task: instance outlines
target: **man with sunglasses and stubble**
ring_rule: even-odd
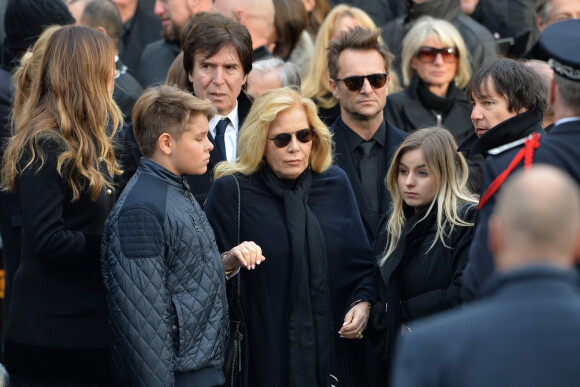
[[[335,158],[337,165],[344,169],[351,183],[369,241],[373,243],[376,237],[378,224],[382,216],[388,211],[390,204],[390,197],[384,181],[394,151],[407,135],[387,122],[383,115],[383,110],[387,101],[390,64],[393,56],[384,45],[379,43],[380,30],[372,31],[358,27],[344,34],[330,44],[328,51],[328,66],[330,77],[330,85],[333,96],[340,101],[341,114],[329,129],[334,133],[335,151]]]

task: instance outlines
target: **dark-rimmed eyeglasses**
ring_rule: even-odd
[[[311,141],[313,136],[314,129],[308,128],[302,129],[294,132],[282,133],[277,135],[272,138],[267,139],[273,141],[274,145],[279,148],[283,148],[287,146],[290,142],[293,134],[295,135],[297,140],[302,143],[307,143]]]
[[[373,74],[361,76],[353,76],[340,79],[338,78],[334,79],[335,82],[343,81],[346,87],[351,91],[359,91],[363,87],[365,78],[368,79],[369,83],[373,89],[381,88],[385,85],[388,75],[389,74],[383,73],[376,73],[378,74]]]
[[[441,54],[443,60],[448,63],[452,63],[456,62],[459,56],[458,48],[454,47],[434,48],[435,47],[422,46],[417,53],[417,57],[421,62],[428,63],[433,63],[435,60],[438,54]]]

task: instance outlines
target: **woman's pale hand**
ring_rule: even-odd
[[[370,310],[370,304],[367,302],[359,302],[352,307],[345,316],[343,325],[338,333],[341,338],[354,339],[360,339],[363,337],[363,333],[366,328]]]
[[[245,241],[234,247],[229,251],[223,254],[222,255],[222,261],[226,271],[231,271],[239,267],[244,267],[249,270],[253,269],[266,259],[262,254],[262,250],[256,243],[249,241]]]

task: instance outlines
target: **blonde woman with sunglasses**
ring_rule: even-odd
[[[471,107],[465,95],[464,90],[471,76],[471,68],[466,47],[463,39],[455,27],[447,21],[426,16],[418,20],[407,34],[403,42],[402,61],[403,82],[406,88],[402,91],[388,96],[388,100],[385,110],[386,119],[397,127],[407,132],[412,132],[418,129],[431,126],[443,126],[451,132],[458,143],[472,133],[473,129],[470,117]]]
[[[246,355],[244,376],[248,386],[298,385],[327,387],[338,379],[341,385],[364,385],[365,365],[355,366],[364,356],[365,342],[364,337],[370,302],[375,296],[372,254],[348,179],[342,170],[331,165],[331,133],[318,117],[315,104],[291,87],[268,91],[256,99],[240,133],[236,161],[217,164],[215,171],[216,179],[207,199],[205,211],[215,233],[219,250],[224,252],[237,245],[238,231],[240,239],[253,241],[260,246],[266,260],[257,265],[248,265],[244,262],[223,262],[227,271],[248,268],[240,273],[241,305],[245,318],[244,351]],[[241,211],[238,226],[238,207]]]

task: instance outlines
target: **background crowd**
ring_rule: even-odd
[[[580,385],[580,340],[574,332],[580,321],[580,288],[574,267],[580,256],[580,199],[577,161],[580,157],[580,20],[580,0],[125,0],[0,0],[3,21],[0,68],[0,126],[1,154],[0,231],[5,272],[1,359],[14,386],[191,386]]]

